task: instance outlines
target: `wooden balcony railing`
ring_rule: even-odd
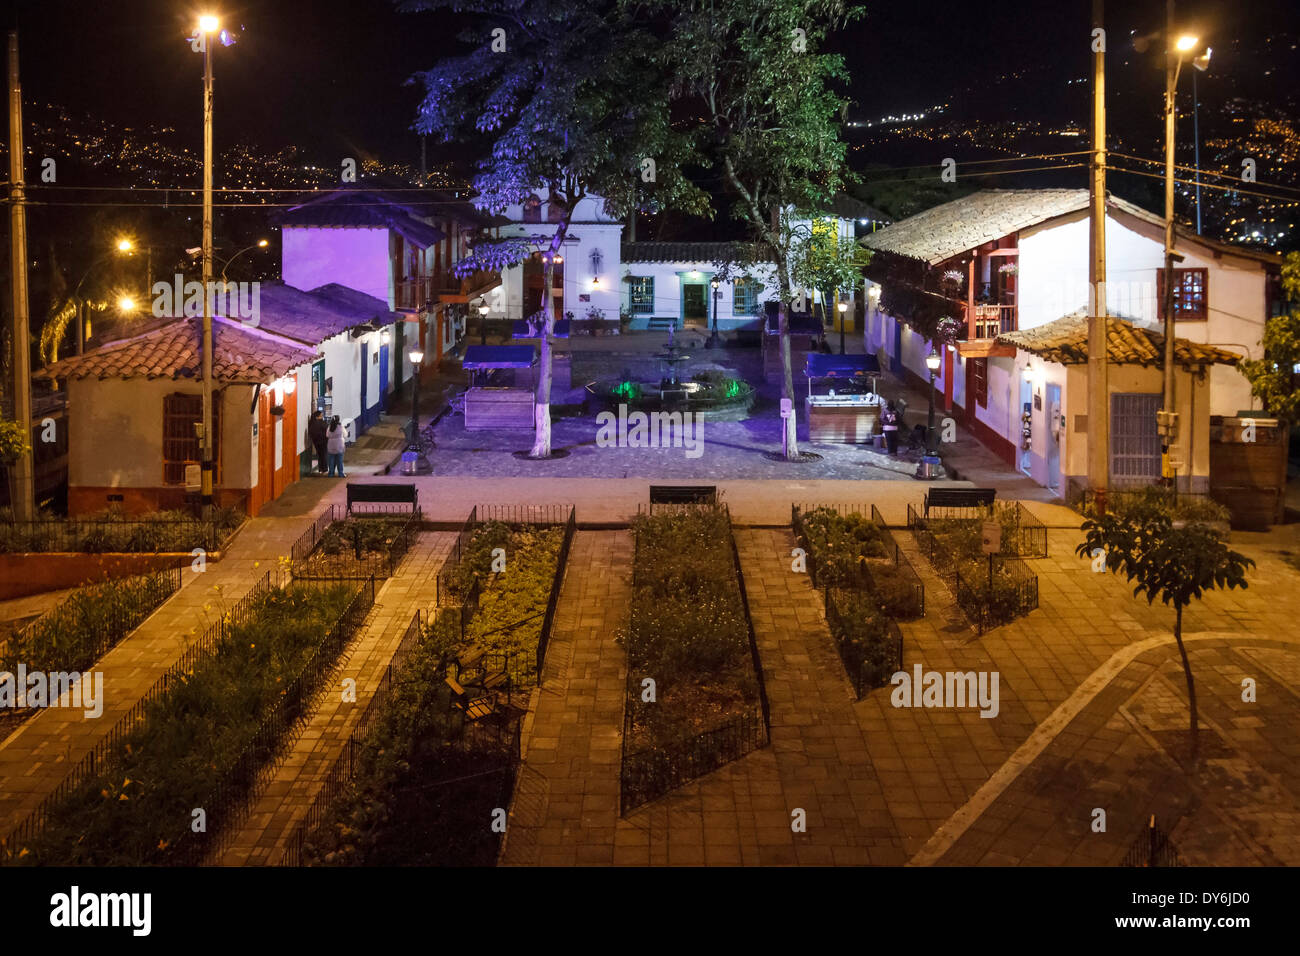
[[[972,339],[992,339],[1001,334],[1017,331],[1017,310],[1014,304],[995,305],[991,304],[976,304],[972,315],[967,317],[968,337]]]

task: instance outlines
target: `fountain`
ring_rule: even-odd
[[[630,371],[625,369],[621,379],[611,382],[598,382],[588,388],[612,407],[626,405],[630,410],[681,412],[689,412],[705,420],[742,420],[747,418],[755,397],[754,388],[718,369],[705,370],[687,378],[683,368],[690,360],[690,356],[682,352],[670,327],[668,343],[662,346],[663,354],[654,357],[661,370],[658,383],[634,380]]]

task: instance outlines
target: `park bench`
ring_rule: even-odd
[[[717,486],[689,485],[651,485],[649,491],[651,504],[717,504]]]
[[[445,681],[452,693],[452,703],[454,707],[462,711],[470,721],[476,721],[492,715],[496,711],[497,695],[494,693],[476,697],[471,697],[466,689],[454,678],[447,676]]]
[[[972,508],[992,505],[996,495],[996,489],[984,488],[931,488],[924,497],[924,514],[928,518],[931,507],[940,508]]]
[[[346,505],[348,514],[352,513],[355,504],[373,503],[388,504],[409,504],[413,513],[418,509],[418,492],[415,484],[375,483],[348,483],[346,487]]]

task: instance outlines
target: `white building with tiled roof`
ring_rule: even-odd
[[[1081,371],[1075,383],[1064,362],[1045,361],[1016,337],[1088,308],[1092,297],[1088,281],[1089,202],[1087,189],[985,190],[925,211],[861,239],[876,255],[867,270],[870,309],[865,336],[867,349],[882,356],[882,364],[926,389],[931,344],[921,332],[943,315],[957,320],[962,330],[956,345],[944,350],[935,380],[941,405],[1009,463],[1062,495],[1086,474],[1086,393]],[[1278,257],[1180,232],[1175,247],[1184,258],[1174,272],[1176,337],[1243,358],[1260,358],[1263,327],[1275,308]],[[1107,282],[1104,294],[1109,315],[1126,317],[1138,328],[1159,330],[1163,323],[1163,219],[1112,195],[1106,204]],[[1208,479],[1208,417],[1257,407],[1247,382],[1231,363],[1217,361],[1189,365],[1189,383],[1176,391],[1185,423],[1174,450],[1187,486],[1204,490]],[[1159,377],[1140,372],[1141,362],[1111,378],[1111,472],[1117,483],[1152,481],[1161,474],[1154,412],[1161,394]]]

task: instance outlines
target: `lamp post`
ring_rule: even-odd
[[[487,319],[490,309],[485,299],[480,301],[478,309],[480,316],[480,336],[482,345],[487,345],[487,337],[486,333],[487,329]]]
[[[213,139],[213,75],[212,50],[220,24],[215,16],[205,15],[199,18],[198,29],[203,36],[204,76],[203,117],[204,125],[203,168],[202,283],[203,293],[201,395],[202,421],[201,450],[201,502],[204,516],[210,515],[213,502],[213,355],[213,321],[209,292],[212,282],[213,260],[212,236],[213,222],[213,176],[212,161]]]
[[[718,300],[720,297],[720,282],[717,278],[711,279],[712,296],[713,300],[712,305],[712,329],[711,334],[705,346],[711,349],[718,347],[719,342],[717,320]]]
[[[935,388],[935,374],[941,363],[940,355],[933,348],[925,360],[929,375],[929,403],[928,410],[925,453],[918,464],[915,476],[920,479],[931,480],[943,478],[943,470],[941,462],[935,451],[934,432]]]
[[[406,475],[426,475],[432,473],[432,467],[425,454],[418,421],[421,364],[424,357],[423,351],[417,347],[412,349],[408,353],[413,366],[413,380],[411,416],[407,449],[402,456],[402,473]]]
[[[228,268],[239,256],[255,248],[265,249],[269,244],[268,240],[263,238],[258,240],[257,242],[238,251],[228,259],[223,267],[222,276],[223,288],[226,283]]]
[[[1171,449],[1178,437],[1178,421],[1175,386],[1175,264],[1184,258],[1175,252],[1174,191],[1174,167],[1176,104],[1176,87],[1184,58],[1202,48],[1199,37],[1186,34],[1174,37],[1174,0],[1166,0],[1165,184],[1164,291],[1164,355],[1162,408],[1158,414],[1158,429],[1162,442],[1162,477],[1167,483],[1173,479],[1170,461]],[[1201,70],[1208,68],[1210,52],[1207,48],[1193,57],[1194,66]]]
[[[844,325],[848,306],[847,302],[841,301],[836,305],[839,313],[840,335],[840,354],[842,355],[846,353],[845,344],[845,330]]]

